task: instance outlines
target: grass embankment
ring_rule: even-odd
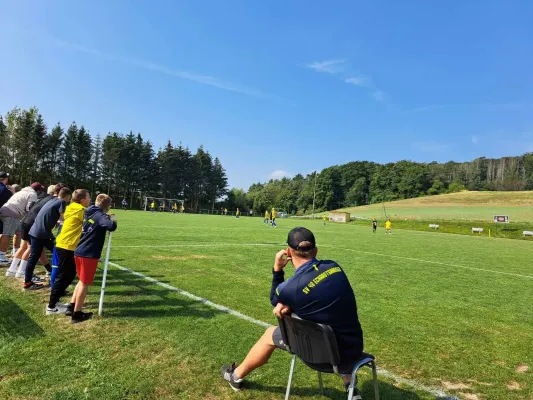
[[[457,193],[433,196],[428,196],[417,198],[384,203],[387,215],[395,219],[403,219],[431,221],[438,220],[451,220],[492,221],[493,215],[509,215],[512,222],[533,222],[533,191],[509,192],[477,192],[465,191]],[[383,204],[373,204],[365,206],[345,208],[339,211],[349,212],[354,216],[383,219]]]

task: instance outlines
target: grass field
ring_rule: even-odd
[[[373,234],[368,227],[280,219],[277,230],[264,226],[261,219],[214,216],[157,214],[118,211],[119,228],[113,237],[112,262],[267,323],[275,323],[268,297],[274,253],[283,246],[288,230],[298,223],[316,232],[320,258],[332,258],[344,267],[356,294],[367,351],[377,355],[378,366],[401,378],[466,399],[533,399],[533,269],[531,260],[533,247],[531,242],[396,230],[393,235]],[[189,298],[125,270],[110,267],[103,318],[96,318],[84,324],[71,325],[65,317],[44,315],[46,293],[23,293],[18,281],[0,278],[0,399],[283,399],[290,359],[288,353],[276,352],[270,363],[250,375],[244,392],[235,393],[218,377],[221,364],[241,360],[265,328]],[[294,381],[293,399],[345,399],[339,378],[332,376],[325,378],[326,396],[318,396],[316,374],[298,363]],[[414,386],[381,375],[380,380],[382,399],[435,399],[436,395]],[[360,384],[365,399],[374,398],[369,373],[361,374]],[[99,279],[88,297],[88,310],[97,311]]]
[[[385,203],[387,214],[394,219],[400,219],[447,220],[461,220],[484,221],[492,220],[493,215],[509,215],[511,220],[517,222],[527,222],[533,221],[533,191],[511,192],[473,192],[465,191],[457,193],[443,195],[422,197],[418,198]],[[373,204],[366,206],[346,208],[341,210],[349,212],[355,216],[370,218],[383,218],[382,209],[382,204]]]

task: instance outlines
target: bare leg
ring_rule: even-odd
[[[70,303],[76,303],[76,299],[78,291],[82,284],[79,280],[75,288],[72,296],[71,299]]]
[[[234,370],[235,378],[242,379],[252,371],[266,364],[276,348],[272,339],[273,332],[277,327],[269,327],[262,336],[251,349],[242,363]]]
[[[90,285],[84,284],[81,282],[79,282],[76,288],[76,292],[75,305],[74,312],[77,312],[82,310],[86,297],[88,290],[88,289]]]
[[[40,260],[43,265],[47,265],[48,263],[48,261],[45,251],[43,250],[40,257]]]
[[[0,252],[6,252],[9,244],[10,238],[10,236],[6,235],[1,235],[0,240]]]
[[[20,247],[15,254],[14,258],[20,259],[24,259],[23,257],[27,250],[28,250],[28,258],[29,256],[29,242],[23,240]]]
[[[13,238],[13,248],[18,249],[20,247],[21,243],[21,238],[20,234],[15,234],[15,236]]]

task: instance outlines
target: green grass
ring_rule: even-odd
[[[274,252],[280,248],[290,227],[300,223],[314,230],[320,250],[319,257],[334,259],[343,266],[356,293],[367,352],[375,353],[379,366],[393,373],[428,386],[439,387],[462,398],[475,395],[480,399],[527,399],[533,397],[533,311],[531,304],[533,293],[532,242],[396,230],[393,235],[373,234],[367,226],[327,224],[316,221],[279,220],[278,229],[266,228],[260,218],[246,218],[118,212],[119,229],[113,237],[112,261],[118,264],[263,321],[275,324],[268,298]],[[261,327],[189,299],[115,267],[109,270],[104,318],[97,318],[85,324],[71,326],[65,317],[44,316],[46,293],[23,293],[17,281],[0,278],[0,399],[282,399],[291,358],[283,352],[276,352],[270,363],[250,375],[246,391],[236,394],[219,379],[220,364],[241,360],[263,331]],[[338,377],[325,378],[326,396],[318,396],[316,374],[298,363],[294,384],[294,399],[344,399]],[[431,399],[435,396],[381,377],[380,384],[383,399]],[[372,398],[370,373],[360,375],[365,398]],[[99,280],[90,292],[88,309],[96,312]]]
[[[515,222],[529,222],[533,220],[533,192],[529,191],[515,192],[473,192],[465,191],[458,193],[424,197],[385,203],[387,215],[394,219],[450,220],[492,221],[493,215],[509,215],[511,220]],[[383,218],[382,203],[365,206],[345,208],[341,210],[349,212],[355,216],[370,218]]]
[[[497,223],[481,221],[436,220],[438,219],[428,220],[408,220],[394,220],[393,227],[395,229],[409,230],[467,235],[472,235],[484,237],[515,239],[533,241],[533,237],[523,235],[523,231],[533,231],[533,223]],[[372,221],[359,219],[351,221],[352,224],[369,227]],[[483,232],[479,233],[472,233],[472,227],[483,228]],[[438,231],[429,227],[430,223],[439,225]],[[378,221],[379,225],[383,228],[385,219]]]

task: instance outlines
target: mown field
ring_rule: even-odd
[[[511,220],[517,222],[533,222],[533,192],[529,191],[515,192],[473,192],[465,191],[457,193],[443,195],[431,196],[385,203],[385,208],[388,216],[394,219],[455,220],[490,221],[494,215],[509,215]],[[355,216],[369,218],[384,218],[382,203],[371,205],[341,209]]]
[[[241,360],[265,328],[175,292],[173,286],[261,321],[275,324],[268,298],[273,256],[284,244],[288,230],[299,223],[315,231],[319,247],[319,258],[332,258],[345,268],[357,297],[366,350],[376,355],[379,366],[389,372],[379,376],[382,399],[434,399],[442,392],[465,399],[533,399],[533,269],[531,261],[533,246],[531,242],[395,230],[393,235],[375,234],[366,226],[326,224],[316,221],[279,220],[278,229],[266,227],[260,218],[157,214],[118,211],[119,228],[112,240],[112,262],[128,270],[110,267],[103,318],[72,326],[64,316],[44,316],[46,293],[24,293],[19,282],[0,277],[0,399],[283,399],[290,359],[283,351],[276,352],[270,363],[250,376],[242,393],[235,393],[219,378],[220,365]],[[316,374],[298,363],[294,382],[293,399],[345,399],[339,378],[332,376],[325,378],[326,396],[318,396]],[[373,398],[370,374],[363,373],[360,384],[365,398]],[[88,310],[96,311],[99,291],[97,285],[90,291]],[[130,269],[167,285],[162,286],[132,273]]]

